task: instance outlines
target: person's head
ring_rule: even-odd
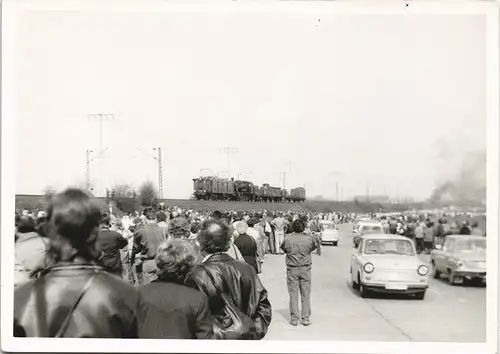
[[[303,221],[299,219],[296,219],[298,220],[293,221],[292,225],[292,229],[294,233],[300,233],[304,232],[305,228],[305,225]]]
[[[156,219],[156,214],[153,208],[151,207],[147,207],[144,211],[143,213],[148,221],[155,221]]]
[[[179,283],[183,283],[186,276],[192,269],[195,266],[197,257],[196,252],[194,248],[189,241],[180,239],[174,239],[162,243],[159,247],[155,258],[157,270],[156,274],[161,281],[169,281]]]
[[[238,221],[235,226],[235,228],[237,232],[238,235],[246,234],[248,227],[247,223],[243,221]]]
[[[37,215],[37,223],[40,224],[46,221],[47,217],[47,213],[44,211],[39,211]]]
[[[95,199],[86,192],[82,190],[73,188],[69,188],[64,191],[54,195],[51,199],[48,209],[48,223],[52,233],[51,252],[56,260],[73,260],[74,256],[79,256],[89,261],[93,261],[97,259],[98,253],[95,249],[95,242],[97,234],[97,229],[101,220],[101,214],[99,206]]]
[[[252,228],[259,222],[254,218],[250,218],[247,222],[248,227]]]
[[[100,222],[100,226],[109,227],[111,224],[111,217],[109,213],[106,212],[102,214]]]
[[[200,251],[211,254],[221,252],[225,252],[229,250],[231,239],[230,231],[228,225],[220,220],[210,219],[203,222],[201,226],[201,229],[198,235],[198,239],[200,246]]]
[[[168,231],[168,232],[172,238],[177,239],[183,238],[187,238],[190,236],[190,232],[191,230],[189,222],[185,219],[181,217],[179,217],[171,220],[169,224]]]
[[[156,220],[159,222],[165,222],[167,218],[166,219],[166,214],[162,211],[156,213]]]
[[[21,233],[25,233],[34,232],[36,229],[36,227],[34,219],[28,216],[24,215],[20,217],[17,227],[18,232]]]
[[[212,213],[212,219],[217,220],[223,219],[222,218],[222,213],[218,210],[217,210]]]

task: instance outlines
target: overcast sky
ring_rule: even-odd
[[[444,148],[459,155],[467,149],[485,149],[485,24],[480,16],[322,16],[282,14],[149,13],[33,12],[22,20],[18,45],[17,193],[41,193],[46,185],[58,188],[85,181],[85,149],[99,150],[98,122],[87,119],[91,113],[114,113],[114,121],[103,122],[103,145],[108,148],[102,159],[90,163],[92,183],[99,195],[108,186],[118,183],[138,184],[147,179],[157,182],[157,168],[153,147],[162,146],[164,197],[188,198],[192,191],[192,178],[198,176],[202,167],[216,172],[228,170],[227,156],[219,150],[225,146],[237,147],[239,152],[231,157],[231,172],[259,184],[266,182],[281,187],[281,172],[286,172],[287,187],[305,184],[309,196],[323,194],[327,199],[335,196],[334,181],[338,181],[345,199],[356,194],[365,194],[367,182],[371,193],[426,198],[445,174],[455,174],[456,159],[437,157]]]

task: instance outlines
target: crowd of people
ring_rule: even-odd
[[[471,235],[486,236],[485,231],[481,229],[477,220],[473,219],[469,213],[463,213],[451,217],[449,222],[446,214],[432,218],[424,213],[413,214],[415,215],[393,216],[389,217],[383,216],[379,217],[384,229],[384,233],[402,235],[414,240],[417,252],[428,252],[438,244],[442,245],[446,236],[451,235]],[[465,217],[463,221],[458,222],[454,219],[458,216]]]
[[[349,217],[339,214],[323,214],[217,211],[213,212],[147,207],[139,214],[117,216],[110,212],[102,212],[94,198],[83,190],[69,189],[53,196],[46,211],[32,212],[25,210],[16,214],[15,231],[15,276],[14,335],[20,337],[65,337],[207,339],[263,339],[271,322],[272,312],[267,292],[259,277],[268,254],[286,255],[287,283],[290,295],[291,325],[310,325],[311,251],[322,249],[317,234],[321,231],[318,220],[325,218],[347,223]],[[298,303],[299,287],[302,299],[302,312],[299,317]]]
[[[311,285],[312,251],[321,255],[321,220],[331,220],[338,224],[355,222],[361,216],[351,213],[312,213],[298,212],[185,210],[172,206],[147,207],[139,213],[118,215],[112,210],[103,212],[95,199],[86,192],[78,189],[68,189],[53,196],[46,211],[23,210],[16,214],[15,231],[15,273],[14,335],[20,337],[67,337],[205,339],[262,339],[266,334],[272,320],[272,310],[268,294],[258,275],[265,269],[265,259],[270,255],[284,255],[291,326],[311,326]],[[425,214],[411,215],[366,215],[371,219],[379,219],[385,233],[404,235],[414,240],[418,252],[431,248],[448,234],[484,234],[476,222],[450,223],[443,217],[434,222]],[[299,293],[301,308],[299,312]]]

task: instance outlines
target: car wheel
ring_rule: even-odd
[[[361,281],[359,275],[358,277],[358,283],[359,291],[361,298],[367,298],[369,295],[369,290],[365,287]]]
[[[358,290],[359,288],[359,284],[355,282],[353,278],[352,277],[351,275],[351,285],[354,290]],[[352,273],[352,270],[351,271]]]
[[[423,292],[420,292],[416,294],[415,293],[415,298],[418,300],[423,300],[425,297],[426,291],[421,291]]]
[[[448,282],[450,285],[454,285],[455,283],[455,274],[452,272],[454,271],[448,270]]]
[[[433,274],[433,278],[438,279],[440,278],[441,274],[439,270],[438,270],[434,261],[432,262]]]

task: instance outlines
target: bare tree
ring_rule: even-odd
[[[141,206],[153,206],[157,204],[158,200],[158,192],[156,188],[154,183],[150,181],[146,181],[140,185],[138,193],[139,202]]]

